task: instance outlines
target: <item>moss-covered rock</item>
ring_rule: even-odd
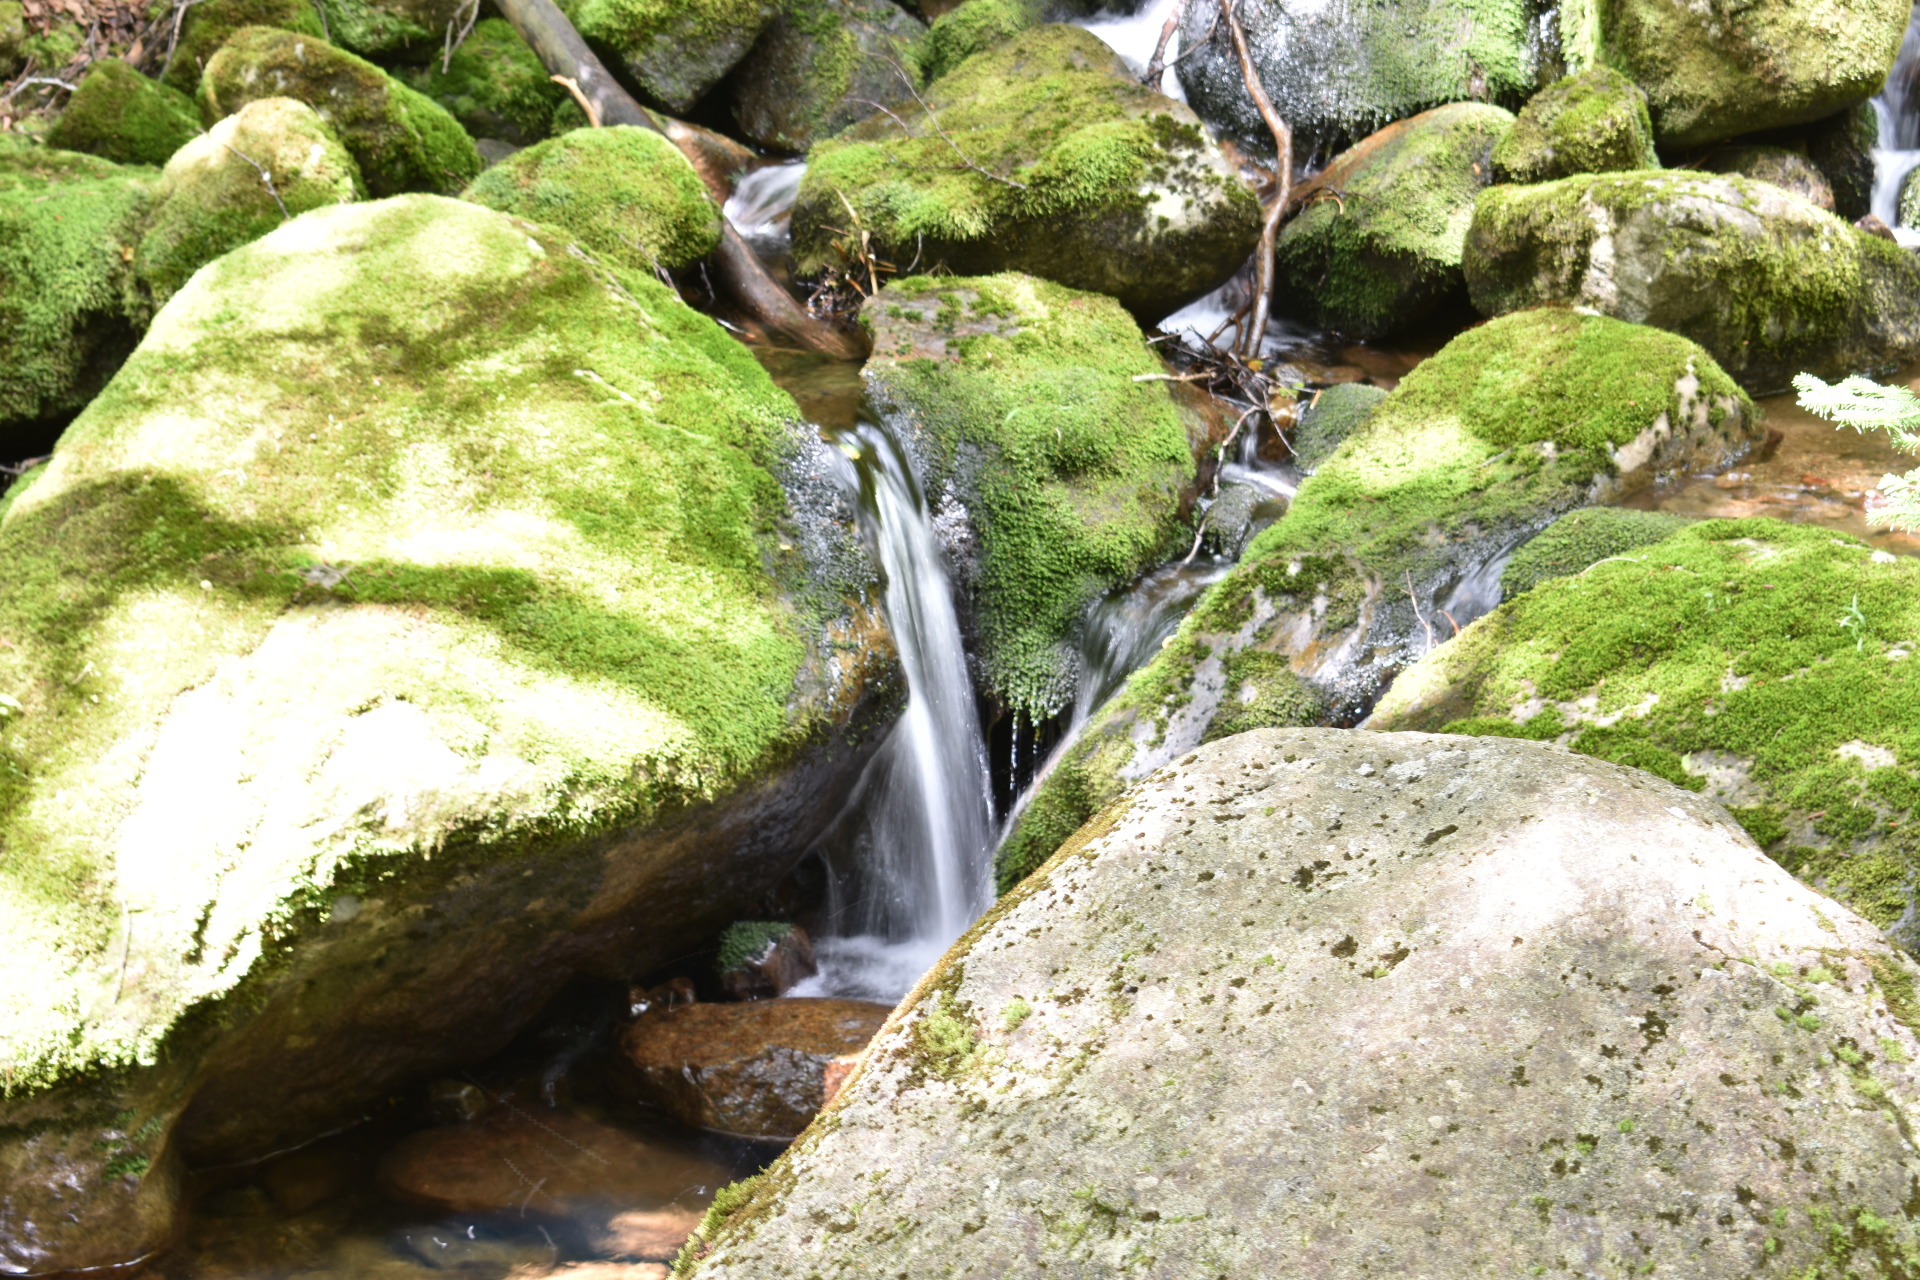
[[[1595,67],[1555,82],[1529,100],[1492,154],[1496,177],[1501,182],[1536,183],[1587,173],[1660,168],[1645,94],[1629,78],[1607,67]]]
[[[919,62],[927,79],[936,79],[957,67],[969,57],[996,47],[1014,35],[1044,21],[1046,11],[1045,0],[968,0],[933,22],[919,49]]]
[[[1879,90],[1892,67],[1911,15],[1907,0],[1762,0],[1745,4],[1676,5],[1664,0],[1569,0],[1560,11],[1561,40],[1570,66],[1606,65],[1626,74],[1646,92],[1656,135],[1663,146],[1684,147],[1725,140],[1757,131],[1818,120],[1860,102]]]
[[[1343,382],[1327,388],[1301,408],[1299,422],[1287,436],[1287,445],[1292,448],[1294,462],[1309,475],[1313,474],[1351,434],[1359,430],[1387,396],[1387,391],[1364,382]]]
[[[1715,173],[1732,174],[1779,187],[1828,212],[1835,211],[1835,196],[1825,176],[1806,156],[1784,147],[1748,144],[1717,148],[1696,167]]]
[[[503,1045],[578,970],[636,978],[713,935],[780,875],[838,809],[898,702],[886,633],[859,601],[870,573],[839,491],[821,480],[824,447],[743,347],[649,276],[596,260],[557,231],[463,202],[416,196],[315,210],[201,270],[161,313],[139,350],[62,438],[52,462],[9,498],[0,527],[0,708],[0,917],[0,1056],[10,1080],[0,1119],[8,1208],[38,1229],[0,1236],[5,1268],[34,1273],[125,1262],[169,1238],[151,1212],[181,1166],[255,1158],[354,1118],[392,1089]]]
[[[583,36],[595,45],[638,91],[674,112],[685,112],[737,65],[782,7],[782,0],[564,0],[562,7]]]
[[[88,28],[80,23],[56,15],[40,23],[28,23],[25,37],[21,43],[21,53],[26,61],[48,73],[55,73],[75,63],[88,46]]]
[[[409,85],[440,104],[473,136],[498,138],[524,147],[555,133],[555,113],[573,100],[565,89],[553,81],[539,58],[505,19],[489,18],[480,21],[466,41],[455,51],[443,70],[439,59],[405,74]]]
[[[1796,140],[1827,180],[1833,193],[1835,213],[1849,223],[1869,214],[1875,177],[1875,151],[1878,145],[1878,124],[1875,106],[1864,102],[1799,131]]]
[[[664,135],[642,127],[621,126],[573,131],[521,151],[485,171],[461,198],[565,229],[600,256],[634,270],[678,269],[707,256],[720,240],[720,213],[691,164]]]
[[[193,103],[185,94],[146,77],[124,62],[112,58],[94,62],[45,139],[50,147],[91,154],[122,164],[160,165],[202,131]]]
[[[289,98],[264,98],[250,103],[180,150],[164,168],[135,258],[135,272],[157,306],[165,303],[202,265],[271,231],[293,217],[312,209],[351,202],[365,195],[357,166],[334,134],[308,105]]]
[[[1417,325],[1448,301],[1465,304],[1461,256],[1477,193],[1492,181],[1491,154],[1515,118],[1501,108],[1467,103],[1444,106],[1389,126],[1339,156],[1300,191],[1305,208],[1283,228],[1276,247],[1275,307],[1352,336],[1372,338]]]
[[[898,265],[945,266],[966,275],[1014,269],[1117,298],[1140,318],[1153,321],[1215,287],[1242,265],[1259,235],[1260,207],[1188,109],[1139,85],[1104,42],[1076,26],[1046,25],[1021,33],[998,48],[971,59],[926,90],[927,110],[874,117],[814,149],[791,217],[797,265],[808,273],[843,261],[836,249],[855,218],[879,257]]]
[[[1667,538],[1689,524],[1685,518],[1667,513],[1616,507],[1584,507],[1565,514],[1519,548],[1508,561],[1500,576],[1501,598],[1509,600],[1547,580],[1580,573],[1595,564]]]
[[[24,62],[23,48],[28,35],[23,4],[18,0],[0,0],[0,75],[10,79],[16,75]]]
[[[1631,490],[1676,465],[1706,469],[1736,456],[1758,433],[1753,405],[1701,348],[1672,334],[1599,316],[1542,310],[1509,316],[1464,333],[1410,374],[1301,486],[1285,517],[1254,540],[1236,567],[1204,596],[1160,654],[1099,710],[1045,779],[1001,850],[998,871],[1003,888],[1033,870],[1070,833],[1135,781],[1227,729],[1358,721],[1397,673],[1498,601],[1498,573],[1511,549],[1565,511]]]
[[[210,125],[262,97],[290,97],[306,103],[333,129],[358,164],[368,191],[377,198],[411,190],[455,194],[480,173],[483,163],[471,139],[444,108],[357,56],[306,36],[270,28],[249,27],[231,36],[209,63],[199,86],[200,117]]]
[[[1463,263],[1474,306],[1489,315],[1545,304],[1582,307],[1674,331],[1696,340],[1750,390],[1776,390],[1799,370],[1834,375],[1909,359],[1920,352],[1920,265],[1897,246],[1857,230],[1823,210],[1773,185],[1682,171],[1580,176],[1542,185],[1491,187],[1477,202]]]
[[[104,385],[133,346],[149,312],[129,266],[151,198],[153,170],[118,166],[92,156],[39,148],[0,136],[0,457],[19,457],[7,438],[16,427],[79,409]]]
[[[326,34],[313,0],[201,0],[183,12],[178,43],[162,77],[165,83],[192,94],[197,89],[202,72],[217,51],[236,31],[253,26],[269,27],[323,40]]]
[[[876,342],[865,372],[873,402],[900,423],[931,505],[941,514],[973,617],[988,693],[1002,705],[1037,722],[1072,704],[1079,672],[1069,641],[1087,604],[1148,569],[1185,540],[1181,496],[1193,481],[1196,466],[1182,419],[1165,382],[1133,380],[1164,369],[1132,319],[1111,300],[1017,274],[975,279],[908,279],[882,289],[861,313]]]
[[[814,143],[876,113],[876,105],[908,112],[922,76],[917,43],[926,29],[888,0],[789,0],[739,65],[729,84],[734,121],[741,135],[759,146],[796,153],[809,151]]]
[[[1909,950],[1920,944],[1920,916],[1914,911],[1920,866],[1920,679],[1911,660],[1920,626],[1920,561],[1898,558],[1824,529],[1753,519],[1700,522],[1636,554],[1533,587],[1401,676],[1369,722],[1379,728],[1422,726],[1459,733],[1538,738],[1651,772],[1726,803],[1754,837],[1781,864],[1894,934]]]
[[[325,26],[335,44],[367,57],[394,55],[411,47],[444,45],[450,24],[456,32],[465,18],[463,0],[316,0],[326,8]]]
[[[1296,155],[1316,146],[1331,150],[1430,108],[1452,102],[1485,101],[1517,108],[1537,87],[1551,47],[1529,37],[1535,8],[1524,0],[1399,0],[1353,5],[1287,5],[1264,1],[1241,6],[1239,14],[1263,88],[1296,134]],[[1232,42],[1214,4],[1189,4],[1181,32],[1182,57],[1174,69],[1194,109],[1210,124],[1258,153],[1272,155],[1273,139],[1248,94]]]

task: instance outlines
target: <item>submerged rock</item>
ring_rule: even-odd
[[[604,259],[641,271],[682,268],[702,259],[720,242],[721,214],[689,160],[663,134],[639,126],[576,130],[532,146],[487,169],[461,196],[465,200],[562,228]]]
[[[1687,526],[1687,518],[1667,513],[1615,507],[1587,507],[1568,512],[1521,546],[1508,561],[1500,577],[1501,597],[1507,601],[1547,580],[1579,574],[1595,564],[1662,541]],[[1651,562],[1651,556],[1640,556],[1639,563]]]
[[[972,614],[984,692],[1037,723],[1072,703],[1079,673],[1071,639],[1087,604],[1159,563],[1191,537],[1181,499],[1196,477],[1195,450],[1158,358],[1130,317],[1113,300],[1008,273],[979,279],[917,278],[889,284],[861,312],[875,342],[865,373],[871,398],[915,454],[917,473]]]
[[[752,144],[797,154],[850,125],[889,108],[911,112],[920,77],[917,43],[926,29],[888,0],[789,0],[738,66],[731,83],[735,126]]]
[[[118,163],[160,165],[202,131],[192,100],[182,92],[150,79],[116,57],[94,61],[45,139],[51,147],[95,155]]]
[[[538,56],[503,18],[488,18],[480,21],[443,67],[438,59],[405,75],[409,85],[444,107],[469,133],[478,138],[495,138],[524,147],[561,131],[554,122],[579,113],[565,87],[553,82]]]
[[[1699,166],[1710,172],[1736,175],[1779,187],[1828,212],[1835,212],[1835,195],[1825,175],[1805,156],[1783,147],[1763,145],[1737,145],[1717,149]]]
[[[0,887],[0,1053],[12,1085],[0,1108],[0,1268],[31,1273],[126,1263],[170,1238],[180,1166],[244,1162],[330,1130],[401,1085],[494,1053],[575,974],[636,978],[695,948],[780,877],[832,818],[899,705],[889,637],[863,602],[872,572],[817,438],[744,348],[650,277],[581,255],[562,233],[462,202],[421,196],[314,210],[204,268],[173,298],[128,364],[64,434],[50,464],[11,487],[0,510],[0,837],[8,852]]]
[[[788,1140],[802,1131],[826,1102],[829,1065],[861,1052],[889,1017],[890,1006],[859,1000],[786,998],[722,1004],[698,1003],[645,1015],[622,1035],[620,1048],[641,1094],[687,1125],[752,1138]]]
[[[674,112],[686,112],[740,61],[783,6],[779,0],[591,0],[566,0],[560,5],[578,29],[639,91]]]
[[[1646,769],[1723,802],[1777,861],[1886,929],[1910,951],[1920,945],[1920,765],[1910,735],[1920,713],[1920,683],[1909,660],[1920,628],[1920,563],[1822,529],[1749,519],[1697,523],[1637,554],[1533,587],[1401,676],[1368,723],[1381,728],[1419,728],[1553,740],[1585,753]]]
[[[290,97],[306,103],[333,129],[358,164],[367,188],[376,198],[413,190],[455,194],[479,173],[483,165],[471,139],[442,107],[364,60],[313,38],[259,26],[237,31],[210,61],[198,87],[201,118],[210,125],[262,97]]]
[[[1738,455],[1759,432],[1752,404],[1699,346],[1660,330],[1562,311],[1541,310],[1503,318],[1464,333],[1409,374],[1300,488],[1284,519],[1254,540],[1237,566],[1202,598],[1158,656],[1097,712],[1044,778],[1000,850],[998,872],[1003,889],[1033,870],[1084,822],[1130,785],[1206,741],[1256,727],[1358,721],[1397,673],[1498,602],[1500,571],[1509,551],[1566,510],[1632,491],[1667,469],[1710,470]]]
[[[1608,67],[1598,67],[1561,79],[1530,98],[1493,152],[1493,167],[1499,181],[1521,183],[1545,182],[1582,173],[1659,169],[1645,93],[1629,79]]]
[[[943,77],[926,91],[928,109],[877,116],[814,148],[792,215],[794,255],[801,271],[811,273],[849,261],[841,247],[868,233],[873,254],[904,269],[943,264],[960,275],[1015,270],[1112,296],[1143,320],[1154,321],[1221,284],[1244,263],[1259,235],[1261,209],[1188,109],[1141,86],[1108,46],[1081,28],[1051,23],[1022,33]]]
[[[1798,371],[1837,374],[1894,363],[1920,354],[1920,264],[1898,247],[1857,230],[1806,201],[1770,184],[1679,171],[1583,176],[1535,186],[1490,188],[1477,203],[1465,251],[1465,271],[1474,306],[1491,316],[1543,304],[1587,308],[1637,323],[1658,326],[1696,340],[1750,390],[1777,390]]]
[[[1478,192],[1493,180],[1492,153],[1515,119],[1504,110],[1480,104],[1453,104],[1393,124],[1343,153],[1300,189],[1304,209],[1283,228],[1276,246],[1275,304],[1278,309],[1352,336],[1369,339],[1418,325],[1449,300],[1464,309],[1465,287],[1460,258]]]
[[[1527,743],[1319,730],[1262,730],[1203,748],[1134,789],[962,940],[910,996],[832,1108],[767,1173],[722,1197],[695,1243],[697,1280],[870,1276],[874,1256],[906,1275],[1427,1275],[1657,1272],[1727,1278],[1839,1267],[1891,1280],[1920,1241],[1908,1208],[1920,1162],[1904,1135],[1904,1115],[1920,1101],[1917,968],[1859,918],[1770,865],[1719,807],[1629,769]]]
[[[181,12],[179,38],[162,77],[165,83],[189,93],[195,92],[205,66],[232,35],[249,26],[269,27],[325,41],[327,33],[313,0],[200,0]]]

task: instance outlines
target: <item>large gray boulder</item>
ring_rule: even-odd
[[[1322,730],[1260,730],[1209,746],[1157,774],[1086,827],[1043,871],[976,925],[900,1007],[838,1099],[765,1176],[723,1197],[696,1240],[698,1280],[822,1280],[886,1272],[920,1277],[1473,1276],[1909,1276],[1920,1233],[1909,1212],[1920,1163],[1905,1126],[1920,1097],[1917,968],[1867,923],[1774,866],[1720,807],[1637,771],[1529,743]]]

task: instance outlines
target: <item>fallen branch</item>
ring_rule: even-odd
[[[23,78],[10,88],[0,101],[9,101],[22,89],[31,85],[47,85],[60,88],[70,93],[77,92],[77,85],[52,76],[29,76]]]
[[[598,106],[583,93],[577,81],[569,77],[553,75],[550,80],[566,88],[587,117],[590,127],[597,128],[602,127]]]
[[[1266,212],[1256,258],[1253,304],[1250,324],[1239,345],[1242,353],[1250,357],[1259,355],[1270,309],[1275,269],[1275,249],[1279,226],[1286,214],[1290,195],[1292,164],[1292,133],[1277,111],[1264,88],[1252,60],[1246,37],[1235,11],[1236,0],[1219,0],[1221,14],[1226,22],[1246,88],[1273,137],[1276,148],[1275,178],[1276,190]]]
[[[452,56],[471,34],[477,22],[480,8],[480,0],[461,0],[461,4],[447,24],[442,63],[442,76],[449,74]],[[459,21],[464,12],[466,18],[456,37],[454,29],[455,22]]]
[[[1426,635],[1427,645],[1426,651],[1430,651],[1436,647],[1433,630],[1420,608],[1411,577],[1410,569],[1406,573],[1406,581],[1410,604]]]
[[[291,220],[291,215],[274,185],[269,171],[263,166],[228,143],[222,142],[223,146],[236,157],[250,166],[255,170],[268,193],[279,208],[284,220]]]
[[[1177,0],[1175,7],[1164,23],[1142,83],[1157,92],[1161,91],[1166,65],[1165,57],[1170,41],[1184,19],[1190,0]]]

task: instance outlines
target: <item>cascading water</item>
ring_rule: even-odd
[[[1149,0],[1137,13],[1129,15],[1098,14],[1075,24],[1098,36],[1139,72],[1143,73],[1150,62],[1165,22],[1178,5],[1179,0]],[[1170,69],[1163,79],[1160,91],[1182,102],[1187,100],[1177,77]],[[1165,54],[1169,69],[1179,53],[1179,36],[1176,31]]]
[[[769,253],[785,252],[789,239],[788,218],[807,167],[803,159],[766,164],[742,176],[724,207],[724,214],[746,240],[758,250]]]
[[[1914,14],[1892,70],[1880,94],[1872,101],[1878,117],[1878,141],[1874,153],[1875,177],[1870,211],[1892,228],[1902,245],[1920,245],[1920,231],[1898,227],[1900,190],[1907,174],[1920,164],[1920,93],[1915,81],[1920,75],[1920,5],[1915,5]]]

